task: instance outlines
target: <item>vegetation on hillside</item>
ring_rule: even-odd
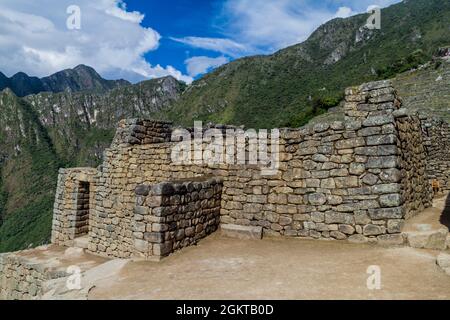
[[[176,122],[186,125],[192,125],[192,121],[197,119],[222,123],[230,123],[258,128],[282,126],[286,124],[301,125],[314,115],[310,102],[310,97],[338,97],[346,87],[369,81],[388,78],[430,60],[436,48],[450,42],[450,2],[438,0],[413,0],[403,2],[382,10],[382,30],[370,30],[363,28],[369,15],[363,14],[344,19],[335,19],[322,26],[304,43],[287,48],[269,56],[249,57],[237,60],[221,67],[193,83],[171,110],[168,117]]]
[[[194,119],[259,128],[284,127],[300,127],[315,118],[340,116],[339,112],[326,113],[340,104],[345,87],[377,79],[389,78],[401,72],[417,67],[425,61],[430,60],[436,48],[450,43],[450,2],[439,0],[411,0],[382,10],[382,29],[373,31],[360,28],[366,23],[367,15],[360,15],[345,19],[336,19],[322,26],[304,43],[287,48],[269,56],[246,57],[227,64],[187,86],[170,77],[148,81],[135,85],[123,86],[104,92],[97,90],[79,92],[41,93],[20,99],[8,90],[0,92],[0,200],[0,252],[20,249],[47,242],[50,237],[52,211],[58,168],[63,167],[99,165],[103,150],[111,143],[117,122],[122,118],[141,117],[172,120],[177,124],[192,126]],[[439,82],[440,75],[446,72],[448,65],[436,65],[414,73],[407,72],[400,76],[397,83],[403,92],[420,92],[423,99],[405,95],[405,101],[416,107],[424,105],[443,110],[450,100],[445,82],[450,76]],[[0,85],[7,83],[9,79],[0,75]],[[93,88],[102,82],[94,81]]]

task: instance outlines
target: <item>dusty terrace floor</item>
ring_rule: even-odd
[[[260,241],[241,241],[215,235],[204,240],[196,247],[191,247],[166,259],[159,263],[137,262],[127,264],[112,281],[103,281],[90,291],[89,299],[283,299],[450,299],[450,278],[435,264],[438,252],[408,248],[384,248],[368,245],[360,245],[327,241],[268,239]],[[372,265],[380,265],[382,286],[381,290],[368,290],[366,283],[368,277],[367,268]]]

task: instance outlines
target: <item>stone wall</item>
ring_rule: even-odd
[[[24,259],[22,259],[18,256],[10,254],[2,254],[0,257],[0,299],[17,300],[28,300],[38,298],[42,295],[42,283],[47,280],[47,276],[44,270]]]
[[[114,138],[112,144],[114,146],[125,145],[148,144],[154,143],[169,142],[171,138],[171,134],[172,130],[171,123],[167,122],[136,119],[125,119],[120,121]]]
[[[408,116],[401,107],[401,102],[389,81],[382,81],[347,89],[345,106],[346,118],[344,122],[320,123],[316,125],[297,129],[280,129],[279,157],[280,163],[278,173],[271,175],[264,175],[261,167],[247,164],[192,164],[178,165],[172,162],[171,155],[175,142],[167,141],[168,132],[172,130],[168,124],[145,120],[136,120],[123,121],[111,147],[105,151],[104,160],[94,179],[95,191],[90,215],[89,250],[96,254],[123,258],[138,255],[148,256],[154,254],[154,243],[140,237],[144,226],[140,223],[142,205],[136,206],[136,201],[142,201],[143,194],[136,197],[136,186],[143,185],[154,186],[163,182],[205,176],[217,177],[223,181],[220,211],[221,223],[263,227],[265,235],[317,238],[330,238],[363,242],[402,243],[401,229],[405,218],[430,205],[430,190],[427,186],[423,148],[421,142],[418,117]],[[160,255],[174,249],[166,249],[159,245],[157,250]],[[158,140],[153,140],[154,131],[142,128],[156,128]]]
[[[427,155],[427,173],[430,180],[438,180],[442,190],[450,190],[450,127],[448,123],[442,120],[436,119],[430,119],[424,116],[421,119],[422,130],[424,139],[424,143]]]
[[[97,169],[87,168],[76,168],[72,169],[60,169],[58,179],[58,185],[55,198],[54,211],[52,226],[52,243],[62,245],[71,246],[75,238],[85,235],[88,235],[91,210],[94,198],[95,190],[94,178],[97,173]]]
[[[407,116],[397,117],[397,126],[399,137],[399,142],[401,158],[400,168],[402,176],[402,197],[405,203],[405,217],[409,218],[419,213],[428,207],[432,205],[432,194],[431,185],[428,179],[427,166],[427,154],[424,143],[423,138],[420,119],[416,116]]]
[[[222,180],[215,178],[199,178],[182,181],[160,183],[152,186],[141,185],[136,188],[137,199],[133,223],[133,236],[136,250],[142,257],[164,257],[175,251],[194,244],[201,239],[217,230],[220,223],[220,212],[222,189]]]

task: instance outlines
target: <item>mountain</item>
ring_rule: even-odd
[[[167,77],[145,81],[137,84],[116,88],[103,93],[97,92],[65,92],[53,94],[47,93],[42,93],[25,97],[24,100],[30,104],[36,112],[40,121],[48,130],[58,152],[62,158],[76,166],[81,165],[89,165],[94,166],[98,164],[105,147],[109,146],[115,131],[116,125],[120,119],[137,117],[160,118],[174,101],[179,99],[186,85],[169,76]]]
[[[0,217],[0,252],[16,250],[48,241],[50,234],[52,207],[58,167],[97,166],[100,162],[103,150],[111,143],[116,125],[121,118],[138,117],[172,120],[177,124],[192,126],[193,120],[198,119],[220,123],[242,124],[252,128],[291,126],[301,126],[312,119],[337,118],[342,117],[338,107],[345,87],[376,79],[393,78],[405,99],[405,106],[417,109],[425,106],[430,113],[448,116],[449,105],[448,84],[450,63],[435,61],[426,64],[439,48],[450,44],[450,2],[439,0],[409,0],[382,10],[382,30],[363,29],[368,15],[359,15],[344,19],[335,19],[318,28],[305,42],[282,50],[272,55],[249,57],[237,60],[219,68],[188,86],[170,77],[145,81],[136,85],[104,80],[91,68],[83,66],[61,72],[43,79],[31,78],[21,73],[9,79],[0,73],[0,88],[9,87],[0,93]]]
[[[443,119],[450,123],[450,58],[438,57],[434,57],[433,60],[417,68],[399,74],[392,78],[393,84],[397,91],[403,102],[403,107],[407,109],[410,113],[417,113],[432,117]],[[344,120],[344,111],[341,106],[331,109],[328,112],[318,116],[311,120],[307,125],[313,125],[319,122],[327,121]]]
[[[168,116],[172,120],[187,125],[192,125],[192,120],[197,119],[227,124],[231,123],[256,128],[287,126],[301,126],[313,117],[336,105],[342,97],[345,87],[368,81],[393,77],[397,74],[417,66],[429,60],[438,47],[450,44],[450,1],[434,0],[408,0],[381,10],[381,30],[370,30],[364,27],[368,14],[357,15],[346,19],[335,19],[319,27],[305,42],[287,48],[268,56],[249,57],[237,60],[221,67],[194,82],[171,109]]]
[[[83,65],[79,65],[73,69],[69,69],[58,72],[50,76],[46,77],[40,79],[36,77],[31,77],[21,71],[8,79],[4,74],[0,73],[0,91],[6,88],[10,88],[17,96],[22,97],[32,94],[36,94],[42,92],[73,92],[89,90],[103,92],[115,88],[131,84],[124,80],[104,80],[93,68]]]
[[[52,205],[54,198],[58,168],[63,165],[55,151],[48,133],[39,121],[37,115],[31,106],[16,96],[9,88],[0,93],[0,121],[1,125],[0,142],[0,167],[1,171],[0,180],[0,211],[1,215],[0,234],[0,252],[6,250],[14,250],[25,248],[30,244],[39,245],[48,239],[52,216]]]
[[[120,119],[140,116],[155,117],[181,96],[185,86],[172,77],[150,80],[134,85],[118,87],[102,93],[90,91],[76,92],[45,93],[19,98],[9,89],[0,91],[0,252],[16,250],[38,245],[49,240],[51,226],[52,210],[59,167],[91,166],[95,167],[99,164],[104,149],[109,146],[114,135],[117,123]]]

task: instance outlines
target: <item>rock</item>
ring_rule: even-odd
[[[366,236],[375,236],[380,235],[385,233],[385,232],[384,228],[380,226],[374,225],[369,224],[369,225],[364,226],[363,230],[363,234]]]
[[[397,110],[396,109],[393,113],[393,116],[396,118],[404,117],[408,115],[408,110],[406,108],[402,108]]]
[[[362,181],[365,184],[371,186],[375,185],[378,181],[378,176],[375,175],[371,173],[367,173],[363,178]]]
[[[372,189],[375,194],[388,194],[399,193],[400,191],[400,184],[396,183],[391,183],[393,184],[381,184],[373,186],[373,188]]]
[[[365,236],[358,234],[357,235],[353,235],[348,238],[348,240],[350,243],[361,244],[367,243],[370,241]]]
[[[340,140],[336,142],[336,146],[335,144],[336,149],[350,149],[363,146],[365,145],[365,139],[362,137],[356,137],[358,138],[353,138],[344,140]]]
[[[325,216],[325,222],[328,224],[336,224],[334,223],[341,224],[347,224],[351,225],[354,223],[354,219],[353,215],[345,213],[336,213],[332,212],[334,213],[326,213]]]
[[[150,190],[150,186],[146,185],[138,185],[135,190],[136,195],[147,196],[149,194]]]
[[[386,124],[395,122],[394,121],[394,117],[391,115],[382,115],[378,116],[373,116],[369,117],[362,122],[363,127],[369,127],[380,126]]]
[[[154,185],[151,189],[151,193],[154,195],[171,195],[174,193],[174,189],[172,184],[170,183],[161,183]]]
[[[403,218],[403,208],[401,207],[397,207],[395,208],[389,208],[373,209],[369,209],[369,215],[373,220],[394,219],[399,219]]]
[[[395,168],[391,168],[393,169],[386,169],[381,171],[380,178],[385,182],[391,182],[396,183],[401,181],[401,176],[402,178],[401,171]],[[388,192],[385,193],[395,192],[399,192],[397,191],[392,191]]]
[[[379,127],[369,127],[361,129],[358,132],[358,136],[363,137],[371,136],[380,134],[381,132],[381,128]]]
[[[366,167],[369,169],[377,168],[378,169],[382,169],[395,168],[399,165],[399,161],[398,157],[394,156],[383,156],[379,157],[369,157]]]
[[[339,231],[342,233],[347,235],[351,235],[355,233],[355,228],[353,226],[349,225],[339,225]]]
[[[409,246],[416,248],[430,249],[439,250],[445,250],[447,246],[446,240],[448,233],[448,229],[439,229],[441,230],[433,231],[406,232]]]
[[[339,177],[335,178],[336,187],[339,188],[354,188],[359,186],[358,179],[358,177],[354,176],[351,176],[347,177]]]
[[[135,239],[134,242],[134,248],[138,251],[142,253],[146,253],[148,251],[149,245],[147,241],[139,239]]]
[[[293,219],[289,216],[280,216],[280,218],[278,222],[281,226],[285,226],[290,225],[293,221]]]
[[[326,123],[319,123],[315,125],[314,124],[313,130],[318,133],[326,131],[330,128],[330,124]]]
[[[377,237],[378,242],[380,245],[387,246],[399,246],[404,244],[405,243],[405,239],[402,234],[389,234],[387,235],[381,235]]]
[[[223,235],[228,236],[226,237],[237,238],[243,240],[261,240],[263,236],[263,232],[262,227],[250,226],[244,226],[228,224],[221,224],[220,228]]]
[[[388,135],[380,135],[367,137],[367,145],[370,146],[390,145],[396,145],[397,141],[397,136],[392,134]]]
[[[352,163],[350,164],[350,168],[349,170],[350,174],[355,175],[360,175],[364,173],[365,171],[365,165],[362,163]]]
[[[144,239],[152,243],[162,243],[164,242],[163,233],[157,232],[148,232],[144,233]]]
[[[450,268],[450,254],[448,253],[441,253],[437,258],[437,264],[443,269],[445,269]]]
[[[339,240],[343,240],[347,239],[347,237],[344,233],[337,231],[331,231],[330,234],[331,237],[336,239]]]
[[[327,198],[324,194],[320,193],[313,193],[315,194],[310,194],[308,197],[310,204],[315,205],[322,205],[326,203],[327,199]]]
[[[397,207],[401,205],[403,201],[403,200],[400,194],[389,194],[385,195],[381,195],[379,199],[380,205],[383,207]]]
[[[387,226],[388,228],[388,233],[400,233],[402,230],[405,223],[404,220],[396,219],[398,220],[388,220]]]

